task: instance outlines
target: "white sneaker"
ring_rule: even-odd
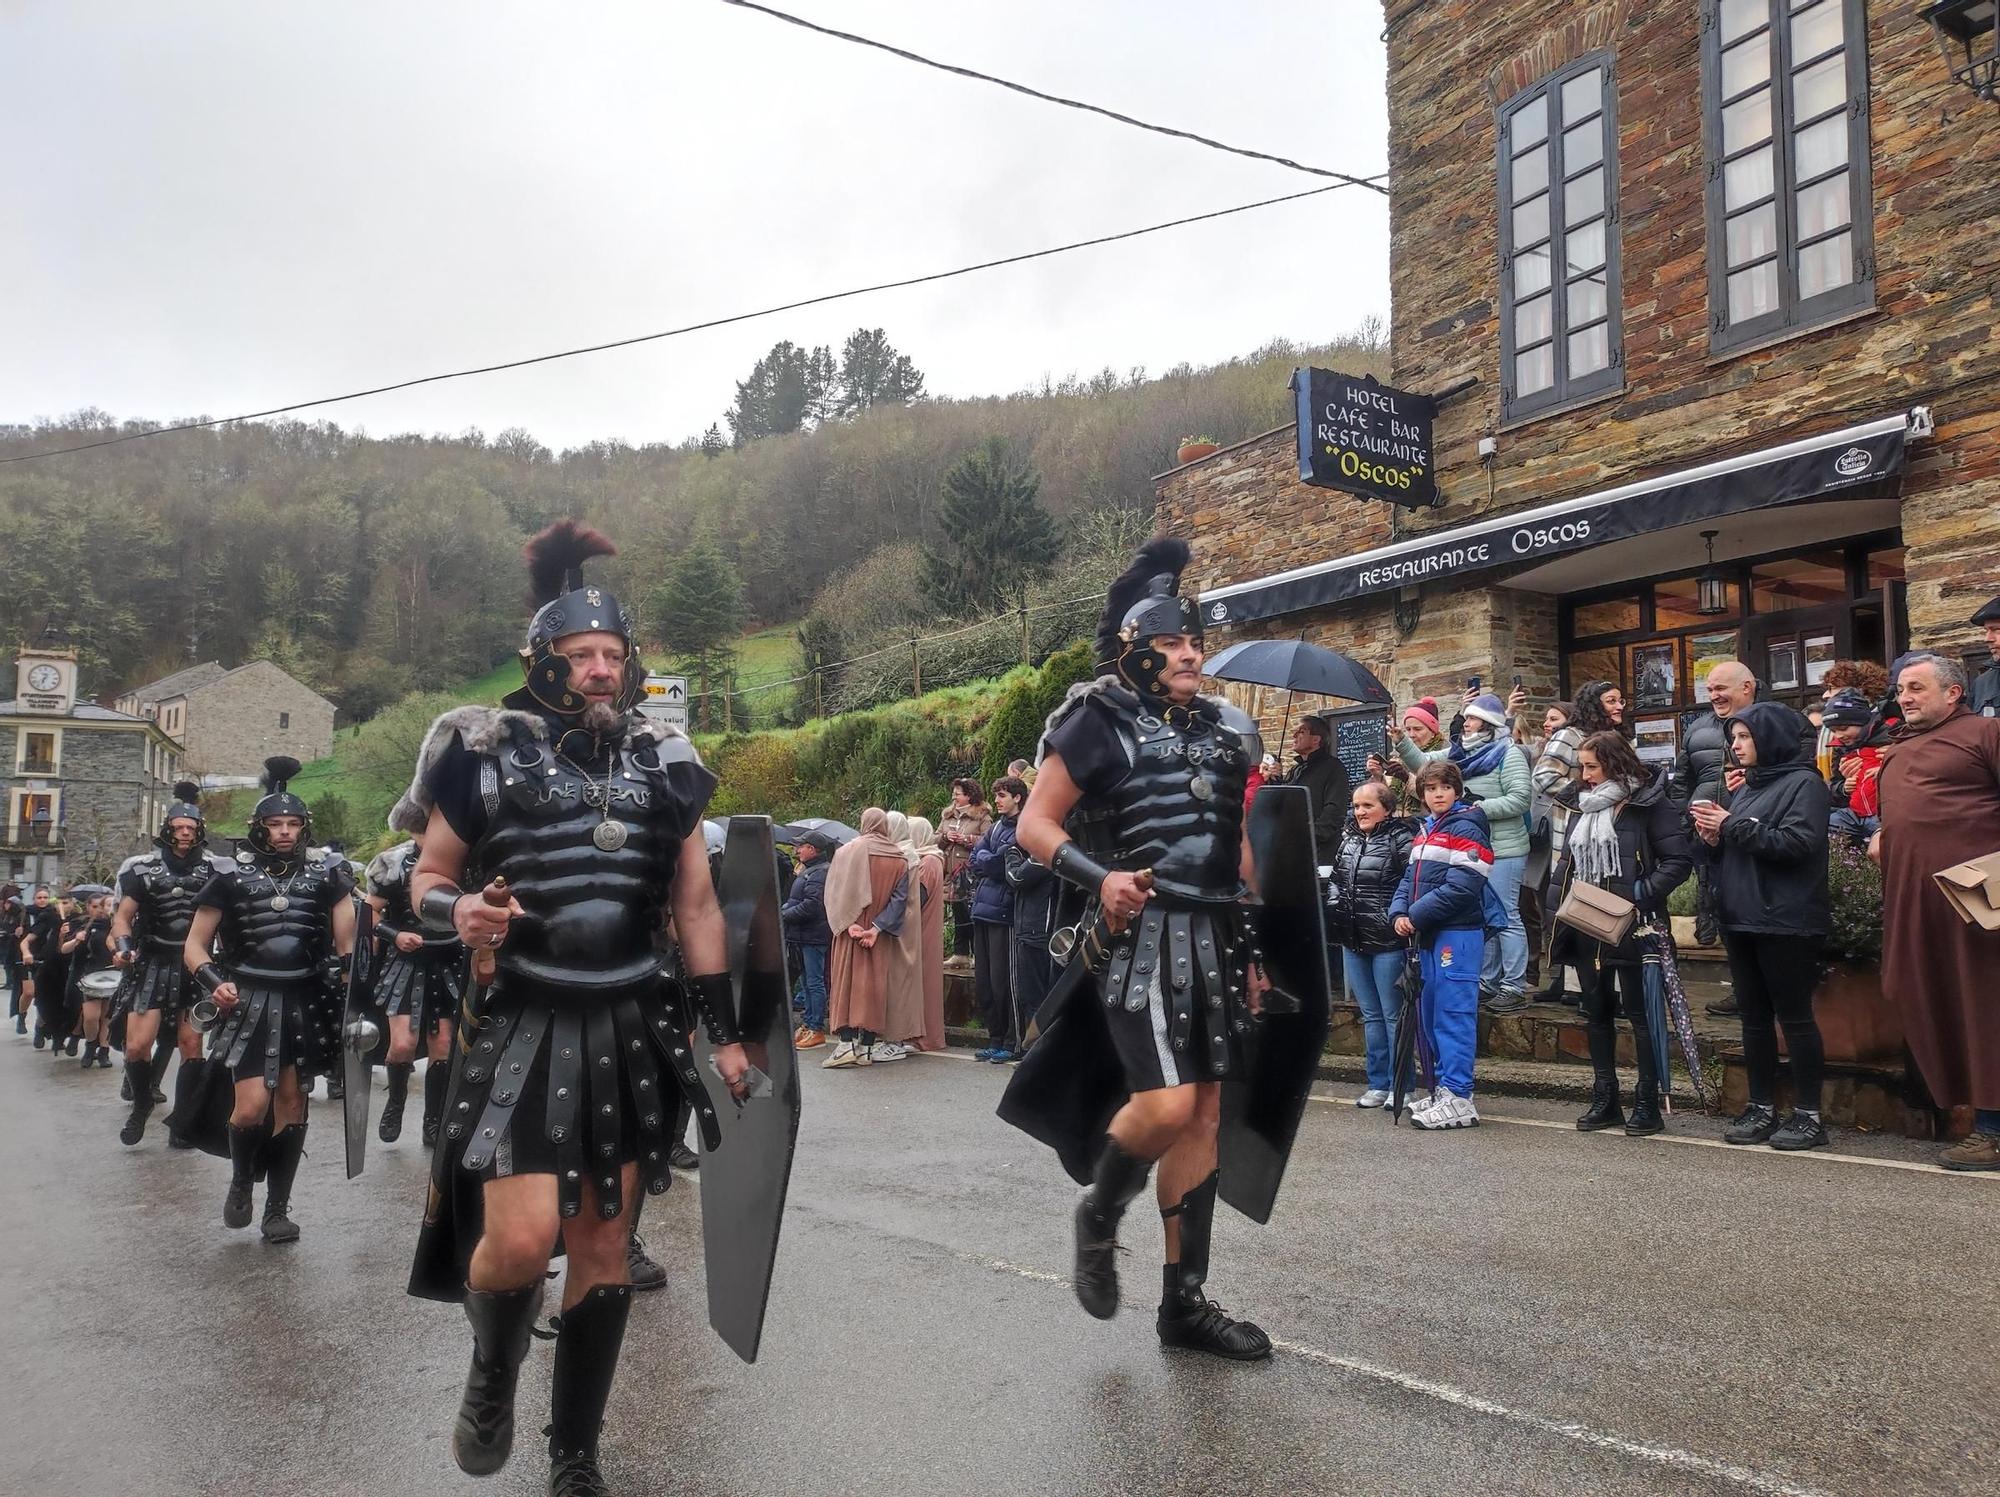
[[[872,1047],[872,1062],[877,1063],[884,1063],[899,1061],[908,1055],[908,1047],[900,1042],[880,1042]]]
[[[1414,1127],[1429,1130],[1437,1130],[1479,1126],[1479,1117],[1469,1098],[1461,1097],[1444,1087],[1439,1087],[1429,1107],[1413,1115],[1411,1120]]]
[[[1414,1088],[1405,1095],[1404,1112],[1414,1119],[1417,1113],[1427,1109],[1431,1105],[1435,1092],[1418,1088]]]
[[[1364,1109],[1377,1109],[1385,1107],[1391,1101],[1391,1093],[1387,1090],[1370,1087],[1355,1099],[1355,1106]]]
[[[861,1064],[859,1047],[854,1040],[840,1040],[833,1051],[822,1063],[823,1069],[850,1068]]]

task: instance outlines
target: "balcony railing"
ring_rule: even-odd
[[[53,777],[57,771],[56,761],[51,759],[27,758],[23,763],[19,773],[28,777]]]
[[[42,827],[23,825],[11,828],[0,828],[0,848],[10,852],[55,851],[64,848],[64,836],[61,827]]]

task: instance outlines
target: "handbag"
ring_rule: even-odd
[[[1606,946],[1615,947],[1623,943],[1635,925],[1638,911],[1635,903],[1613,892],[1575,879],[1573,868],[1554,918],[1556,922]]]

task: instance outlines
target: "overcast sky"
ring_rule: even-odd
[[[100,407],[123,419],[220,415],[682,324],[846,287],[1011,254],[1317,185],[1313,179],[935,72],[708,0],[488,1],[0,0],[0,118],[7,163],[0,274],[7,293],[0,422]],[[837,345],[854,326],[882,326],[943,396],[1008,392],[1064,373],[1221,360],[1277,336],[1322,340],[1388,311],[1386,199],[1352,188],[1212,224],[620,351],[334,406],[318,415],[374,433],[525,427],[556,448],[600,438],[679,441],[717,419],[752,362],[777,339]],[[911,0],[778,0],[782,8],[938,57],[1217,138],[1363,176],[1386,166],[1381,9],[1374,1],[1012,0],[1002,6]]]

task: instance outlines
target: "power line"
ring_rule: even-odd
[[[664,330],[550,353],[419,377],[342,394],[311,399],[242,414],[145,429],[72,446],[0,457],[0,464],[10,464],[87,451],[156,436],[205,429],[361,399],[434,383],[499,372],[662,340],[860,296],[936,282],[1209,221],[1316,196],[1351,185],[1345,181],[1133,229],[955,268],[834,292]]]
[[[1348,185],[1366,186],[1387,194],[1378,177],[1362,178],[1297,162],[1293,159],[1226,143],[1197,133],[1151,123],[1098,105],[1058,95],[958,65],[942,62],[888,43],[829,27],[751,0],[721,0],[725,4],[759,13],[780,21],[839,40],[882,51],[917,64],[973,80],[985,82],[1050,103],[1102,116],[1123,124],[1252,159],[1261,160],[1320,177],[1336,179]]]

